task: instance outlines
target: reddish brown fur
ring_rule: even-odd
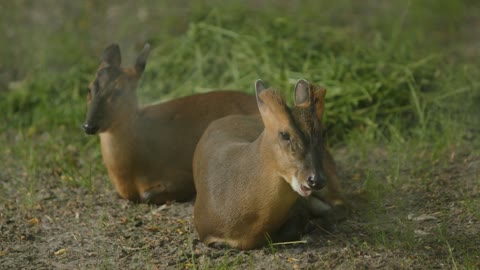
[[[112,45],[106,49],[96,77],[90,85],[91,90],[88,97],[89,110],[84,129],[98,127],[103,159],[111,180],[121,197],[133,201],[155,203],[159,204],[171,200],[189,200],[194,194],[192,170],[192,159],[195,146],[206,127],[213,120],[232,114],[258,114],[254,96],[234,91],[218,91],[184,97],[167,102],[143,107],[138,106],[135,90],[143,69],[148,51],[141,54],[135,67],[127,68],[120,67],[120,53],[117,45]],[[96,133],[90,129],[88,133]]]
[[[262,90],[257,97],[261,116],[229,116],[215,121],[211,123],[200,140],[195,151],[193,164],[195,185],[197,190],[197,196],[194,209],[194,223],[201,240],[208,245],[222,243],[241,249],[249,249],[259,247],[266,242],[266,233],[276,240],[285,237],[279,232],[291,215],[290,211],[299,198],[299,194],[294,189],[296,178],[304,186],[307,177],[312,171],[315,162],[309,155],[307,148],[311,143],[310,139],[313,132],[315,136],[321,136],[320,130],[313,130],[314,123],[321,119],[314,119],[308,104],[294,107],[290,110],[275,90]],[[320,144],[323,159],[321,166],[327,177],[327,187],[325,193],[315,192],[320,198],[321,202],[311,196],[306,198],[313,213],[318,215],[318,204],[343,201],[339,193],[339,186],[333,161],[325,146]],[[323,114],[323,99],[318,99],[321,92],[309,94],[317,108],[317,116]],[[288,132],[291,137],[287,145],[279,137],[279,131]]]

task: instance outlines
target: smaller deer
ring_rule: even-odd
[[[113,44],[105,49],[96,76],[89,85],[87,118],[83,126],[86,133],[91,135],[99,133],[103,160],[107,168],[109,176],[120,196],[133,201],[160,204],[170,200],[184,201],[190,199],[194,194],[192,167],[193,153],[197,142],[205,129],[211,121],[232,114],[241,114],[258,113],[254,96],[234,91],[217,91],[185,97],[158,104],[142,107],[138,105],[136,93],[137,84],[145,68],[150,46],[147,44],[136,60],[134,67],[121,68],[121,57],[119,45]]]
[[[241,249],[252,249],[265,244],[267,234],[275,241],[290,240],[299,236],[301,228],[295,227],[297,215],[296,209],[306,206],[312,215],[320,215],[330,208],[343,204],[334,162],[325,145],[321,120],[324,110],[325,89],[313,86],[304,80],[299,80],[295,87],[295,107],[289,108],[274,89],[267,89],[259,79],[255,85],[257,102],[261,117],[253,116],[229,116],[212,122],[203,134],[195,150],[193,164],[194,179],[197,195],[194,207],[194,224],[202,241],[208,245],[227,245]],[[318,198],[310,196],[313,191]],[[325,191],[320,190],[326,185]]]

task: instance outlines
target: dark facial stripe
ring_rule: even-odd
[[[316,173],[321,173],[322,156],[323,156],[322,152],[323,136],[321,132],[322,128],[321,120],[317,119],[316,113],[316,109],[310,107],[306,108],[296,107],[291,108],[291,115],[292,123],[296,132],[296,136],[299,140],[297,143],[302,150],[303,154],[311,156],[312,160],[311,159],[312,164],[315,169]]]

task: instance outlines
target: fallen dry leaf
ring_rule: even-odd
[[[28,223],[30,225],[35,225],[40,223],[40,219],[36,218],[33,218],[29,220]]]
[[[148,231],[157,232],[161,230],[156,226],[149,226],[151,227],[147,227],[147,228]]]
[[[54,252],[54,255],[58,256],[66,253],[67,251],[67,249],[63,248],[61,249],[57,250],[59,251]]]
[[[295,258],[290,257],[286,260],[291,263],[294,262],[298,262],[299,260]]]

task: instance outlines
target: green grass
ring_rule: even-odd
[[[425,246],[437,246],[447,268],[472,269],[478,267],[478,256],[470,245],[462,246],[461,239],[450,233],[446,224],[418,224],[407,219],[408,214],[420,215],[424,211],[436,211],[448,217],[448,199],[463,211],[452,219],[456,225],[472,220],[478,222],[480,215],[478,196],[459,199],[442,197],[438,192],[448,190],[470,194],[459,184],[449,183],[448,179],[470,179],[471,191],[479,183],[454,169],[467,159],[480,155],[480,106],[478,51],[467,32],[474,30],[480,8],[476,1],[433,0],[417,1],[391,1],[365,4],[354,0],[289,2],[285,1],[260,1],[246,5],[241,1],[193,1],[185,5],[147,0],[135,8],[128,1],[117,3],[97,3],[83,2],[64,4],[46,0],[41,3],[19,1],[0,3],[0,15],[9,25],[0,31],[1,48],[0,58],[5,60],[0,66],[0,108],[2,132],[0,136],[0,176],[9,182],[0,186],[0,203],[15,201],[25,213],[34,208],[44,197],[45,190],[59,186],[75,187],[87,194],[101,194],[111,189],[101,157],[97,138],[84,135],[81,126],[86,113],[86,86],[93,76],[103,47],[112,42],[119,42],[122,48],[123,63],[128,65],[146,41],[154,46],[137,93],[144,104],[217,89],[237,89],[253,94],[253,82],[260,77],[270,86],[280,89],[288,100],[292,101],[294,84],[300,77],[327,87],[326,116],[329,143],[334,150],[347,149],[347,154],[341,158],[351,193],[364,199],[357,212],[358,220],[366,221],[361,234],[352,236],[348,250],[368,253],[388,251],[399,256],[429,253]],[[186,238],[183,267],[198,269],[215,267],[226,269],[253,264],[252,254],[239,256],[226,254],[220,261],[200,261],[195,257],[191,238]],[[420,240],[415,230],[426,230],[439,240]],[[101,250],[105,269],[119,263],[110,259],[108,252]],[[270,244],[271,252],[266,252],[277,264],[277,249]],[[352,261],[359,260],[354,253],[348,253]],[[49,17],[41,5],[51,8]],[[321,257],[321,261],[327,266],[328,258]],[[478,168],[468,172],[478,176]],[[442,267],[437,260],[431,266]],[[145,258],[156,256],[147,252]]]
[[[253,92],[253,83],[256,78],[261,78],[274,87],[281,89],[290,100],[293,84],[300,77],[328,87],[326,120],[333,132],[333,138],[340,138],[351,129],[362,128],[372,129],[382,134],[399,138],[413,132],[426,132],[427,126],[443,120],[438,115],[438,111],[452,107],[451,101],[460,96],[469,96],[478,99],[478,94],[473,91],[478,85],[474,79],[479,70],[472,66],[463,66],[451,68],[447,56],[430,45],[426,54],[424,46],[426,39],[417,40],[415,33],[421,30],[427,32],[436,26],[438,19],[423,15],[431,5],[414,3],[404,4],[397,3],[384,7],[389,11],[404,14],[398,18],[382,18],[377,10],[371,10],[374,19],[360,20],[360,24],[380,25],[375,31],[357,30],[347,23],[340,23],[349,12],[351,1],[341,1],[330,8],[342,14],[335,21],[326,3],[295,6],[298,12],[307,12],[300,20],[294,13],[275,13],[275,9],[250,10],[248,5],[226,17],[221,5],[206,12],[193,10],[195,20],[189,22],[186,32],[178,36],[165,37],[165,33],[151,33],[149,39],[154,47],[139,93],[143,102],[162,100],[218,88],[230,88]],[[7,124],[14,123],[22,128],[51,127],[65,126],[69,128],[79,128],[85,109],[85,88],[92,74],[103,44],[95,45],[96,50],[87,54],[81,46],[73,41],[82,27],[82,18],[92,20],[89,8],[80,6],[77,21],[72,22],[73,33],[63,32],[52,33],[53,37],[65,39],[60,51],[53,53],[59,46],[54,40],[41,45],[46,56],[36,61],[37,68],[18,67],[29,73],[25,79],[11,87],[2,103],[2,113],[6,115]],[[437,10],[451,9],[464,11],[465,7],[450,1],[442,0]],[[458,24],[458,17],[444,13],[439,14],[446,24]],[[319,9],[319,25],[312,23],[311,10]],[[414,27],[405,23],[406,15],[409,22],[424,19],[422,26]],[[360,15],[350,15],[356,20],[368,10],[359,10]],[[244,15],[254,11],[255,19]],[[67,70],[59,73],[56,64]],[[333,21],[328,24],[321,24],[329,18]],[[124,58],[124,62],[131,63],[133,59]],[[125,51],[130,52],[134,47],[126,47]],[[15,50],[8,47],[2,51]],[[413,127],[421,128],[411,132]]]

